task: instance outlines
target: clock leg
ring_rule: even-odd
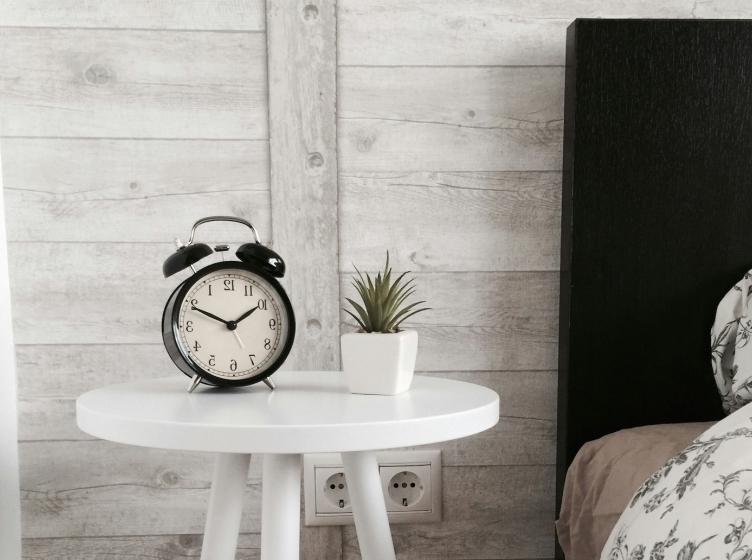
[[[374,451],[342,453],[342,456],[353,513],[362,560],[396,560],[380,478],[378,462]]]
[[[263,381],[268,388],[273,391],[275,390],[276,386],[272,379],[270,377],[263,380]]]
[[[300,522],[300,489],[301,455],[295,454],[265,454],[263,462],[262,514],[261,560],[299,560]]]
[[[234,560],[236,551],[244,497],[251,455],[245,454],[221,453],[217,455],[201,554],[201,560]]]
[[[192,393],[200,383],[202,379],[199,374],[195,374],[192,379],[188,391],[188,393]]]

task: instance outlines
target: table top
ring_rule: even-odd
[[[302,453],[374,450],[434,443],[465,437],[491,428],[499,421],[499,396],[490,389],[465,382],[435,377],[415,376],[410,391],[395,396],[357,395],[348,392],[342,372],[288,372],[276,372],[273,377],[277,387],[273,392],[262,384],[239,388],[209,388],[201,385],[194,393],[187,393],[188,379],[180,376],[114,385],[91,391],[78,398],[76,405],[78,426],[85,432],[99,438],[127,444],[170,449],[239,453]]]

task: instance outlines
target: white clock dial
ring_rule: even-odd
[[[276,289],[263,278],[247,270],[227,268],[213,272],[201,278],[189,289],[181,302],[176,333],[184,354],[202,369],[217,377],[228,379],[243,379],[259,374],[273,364],[284,348],[288,332],[288,318],[285,306]]]

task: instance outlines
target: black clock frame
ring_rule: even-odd
[[[219,387],[230,387],[247,386],[261,382],[270,377],[283,364],[290,352],[295,336],[296,325],[293,309],[288,296],[278,281],[264,270],[257,266],[240,261],[225,261],[206,266],[179,284],[169,297],[163,311],[162,320],[162,335],[164,344],[168,354],[177,367],[187,376],[192,378],[196,375],[200,376],[202,383]],[[186,355],[178,342],[179,320],[180,306],[176,303],[181,301],[192,287],[205,276],[222,269],[228,270],[240,269],[257,275],[270,284],[273,289],[277,291],[287,314],[289,325],[288,336],[278,358],[263,371],[255,376],[234,380],[229,380],[215,376],[201,368]]]

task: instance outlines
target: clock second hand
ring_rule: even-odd
[[[231,331],[235,337],[241,348],[245,348],[245,346],[242,340],[236,330],[233,330]]]
[[[258,305],[246,312],[242,315],[236,320],[232,322],[236,328],[238,323],[239,323],[252,314],[258,309]],[[241,348],[245,348],[244,343],[237,332],[233,327],[232,331]]]

